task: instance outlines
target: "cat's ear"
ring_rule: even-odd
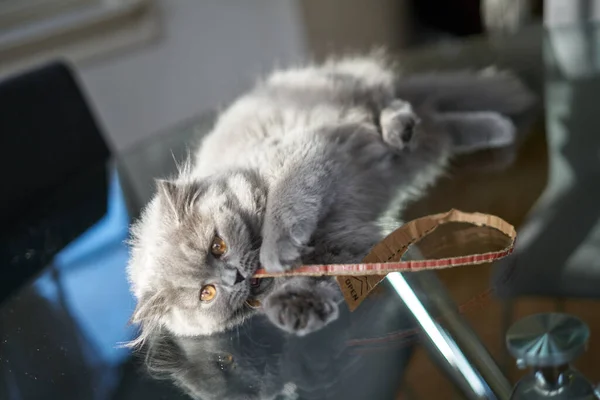
[[[181,194],[180,196],[181,189],[177,183],[171,181],[158,179],[156,182],[158,195],[160,199],[161,204],[163,207],[164,211],[169,213],[173,217],[178,221],[181,214],[180,206],[180,202]]]

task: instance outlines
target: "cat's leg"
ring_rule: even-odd
[[[262,242],[260,252],[260,262],[268,272],[281,272],[292,268],[301,264],[302,256],[310,250],[308,244],[316,229],[320,218],[327,213],[335,195],[332,190],[336,174],[330,162],[327,157],[319,156],[321,149],[317,146],[311,147],[310,142],[302,150],[297,163],[292,160],[287,164],[286,171],[280,171],[280,177],[269,189],[266,210],[262,230]]]
[[[394,156],[387,145],[382,142],[375,129],[363,129],[359,126],[352,125],[325,129],[311,137],[308,141],[297,144],[295,154],[291,156],[283,171],[278,171],[280,177],[269,186],[262,231],[262,242],[260,250],[260,263],[268,272],[280,272],[288,270],[310,260],[319,263],[332,261],[323,258],[324,250],[322,243],[316,245],[317,254],[310,242],[319,235],[328,237],[329,230],[325,234],[320,222],[340,213],[338,206],[332,211],[332,205],[338,203],[340,194],[352,186],[351,182],[358,172],[363,180],[367,176],[379,177],[381,182],[372,186],[385,186],[383,176],[396,174],[391,169]],[[316,255],[320,255],[318,259],[311,258]]]
[[[268,296],[263,305],[263,311],[272,323],[287,332],[302,336],[320,329],[338,318],[338,303],[341,298],[341,294],[334,280],[330,278],[295,277],[287,279],[285,283]]]
[[[453,154],[459,154],[473,152],[479,150],[503,147],[514,143],[516,136],[516,127],[510,119],[497,112],[483,111],[469,112],[433,113],[426,116],[430,121],[430,128],[440,132],[440,135],[447,135],[450,140],[450,149]],[[395,150],[402,150],[408,147],[417,131],[423,130],[419,125],[421,120],[413,110],[410,103],[400,100],[395,100],[380,113],[380,123],[383,140]]]
[[[489,68],[479,71],[459,71],[422,74],[400,78],[396,84],[396,96],[411,102],[416,108],[426,103],[434,107],[436,112],[457,112],[490,111],[513,117],[518,116],[530,110],[535,103],[535,97],[514,74],[504,71],[499,71],[494,68]]]

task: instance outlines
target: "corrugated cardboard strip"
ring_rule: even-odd
[[[300,267],[283,273],[270,273],[262,269],[257,271],[254,276],[258,278],[269,277],[294,276],[320,276],[325,275],[336,276],[347,304],[352,312],[357,307],[386,275],[391,272],[410,272],[431,269],[439,269],[487,263],[503,258],[512,253],[516,236],[516,232],[513,226],[496,216],[479,213],[467,213],[453,209],[449,212],[426,216],[409,222],[396,230],[375,246],[360,264],[309,265]],[[439,226],[452,222],[492,228],[502,233],[509,239],[507,246],[497,251],[437,259],[400,261],[403,254],[407,251],[408,247],[435,231]]]

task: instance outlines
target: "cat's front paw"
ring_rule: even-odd
[[[293,289],[274,294],[268,298],[265,307],[265,312],[271,322],[283,330],[287,332],[302,336],[318,330],[336,319],[338,315],[338,306],[333,296],[329,296],[318,291],[312,290],[308,289]]]
[[[307,222],[300,220],[295,220],[293,223],[289,221],[277,223],[270,222],[266,224],[260,251],[260,261],[263,267],[269,272],[283,272],[302,265],[302,257],[313,249],[307,245],[314,231],[314,223]]]
[[[301,257],[303,253],[303,246],[289,238],[281,238],[278,240],[264,240],[260,250],[260,261],[263,267],[269,272],[284,272],[299,266],[302,264]]]

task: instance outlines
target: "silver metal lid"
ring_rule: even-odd
[[[571,315],[558,313],[544,313],[529,316],[515,323],[508,331],[506,337],[506,344],[511,355],[517,359],[517,363],[522,369],[526,366],[541,367],[557,366],[569,363],[585,351],[589,335],[589,328],[583,321]]]

